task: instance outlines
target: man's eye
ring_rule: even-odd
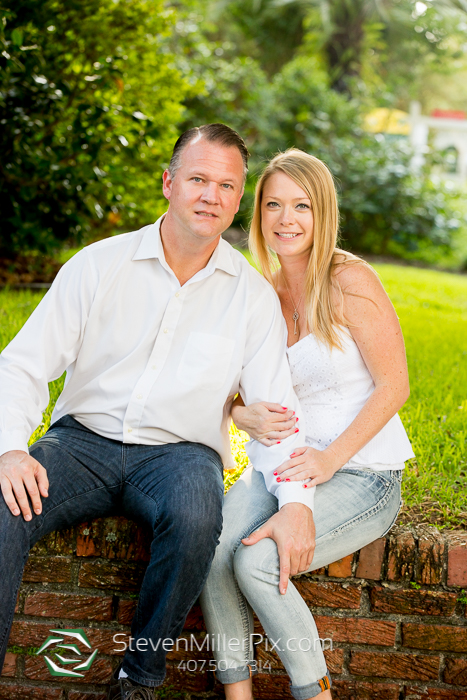
[[[233,189],[232,185],[227,183],[225,183],[221,186],[224,188],[227,189]]]
[[[193,179],[192,177],[193,181],[198,182],[202,182],[202,179],[198,177],[193,177]]]

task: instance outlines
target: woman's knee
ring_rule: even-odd
[[[254,580],[269,581],[273,579],[274,581],[279,578],[279,558],[275,541],[269,538],[265,538],[255,544],[250,546],[241,544],[237,550],[234,557],[234,572],[241,588]]]

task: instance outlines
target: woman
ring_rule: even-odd
[[[397,413],[410,395],[403,339],[397,316],[374,270],[357,257],[336,248],[338,221],[337,200],[332,176],[323,162],[295,148],[274,157],[258,181],[250,235],[250,247],[259,260],[265,277],[275,286],[288,329],[288,354],[295,390],[303,409],[306,425],[301,427],[305,444],[277,472],[278,480],[302,480],[304,488],[317,485],[313,515],[316,532],[316,546],[310,571],[342,558],[388,532],[400,509],[400,482],[404,461],[414,455]],[[291,693],[298,700],[331,698],[330,681],[313,616],[292,583],[282,595],[278,588],[279,564],[276,543],[267,537],[248,547],[241,542],[277,512],[277,499],[266,490],[262,475],[249,467],[230,490],[225,499],[223,532],[201,602],[209,635],[213,635],[218,679],[225,684],[227,700],[248,700],[252,698],[251,672],[256,670],[252,609],[256,612],[272,645],[279,655],[291,679]],[[291,434],[296,429],[279,406],[256,404],[245,408],[237,399],[231,413],[237,426],[268,445]],[[275,252],[281,268],[275,271],[271,251]]]

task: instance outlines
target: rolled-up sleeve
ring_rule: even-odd
[[[249,322],[247,345],[244,364],[240,381],[240,393],[245,405],[263,401],[279,403],[283,406],[295,411],[299,428],[305,424],[299,402],[293,389],[292,380],[286,352],[287,332],[279,301],[273,289],[266,289],[254,305]],[[294,450],[305,445],[305,434],[300,431],[273,446],[267,447],[255,440],[250,440],[246,445],[247,454],[255,469],[263,474],[268,491],[275,495],[279,502],[279,508],[288,503],[295,502],[305,504],[313,511],[315,487],[304,489],[303,482],[277,482],[274,472],[279,466],[289,459]]]
[[[28,451],[28,440],[42,420],[42,414],[49,402],[48,382],[60,377],[76,358],[95,290],[96,275],[85,248],[74,256],[59,272],[52,286],[23,327],[0,355],[0,455],[11,450]]]

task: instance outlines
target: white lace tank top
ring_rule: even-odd
[[[340,329],[344,351],[335,348],[331,351],[311,333],[292,346],[287,351],[295,391],[300,401],[306,421],[306,443],[315,449],[324,450],[350,425],[374,390],[374,382],[355,342],[347,329]],[[364,466],[376,469],[402,468],[404,461],[415,456],[399,416],[396,414],[371,441],[364,446],[345,466],[358,468]]]

